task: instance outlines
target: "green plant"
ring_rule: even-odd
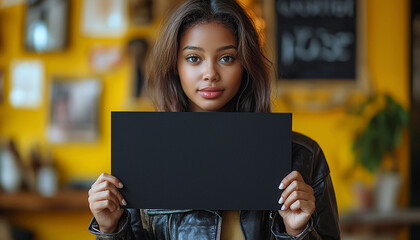
[[[385,93],[385,95],[370,97],[359,109],[358,114],[363,114],[365,107],[375,102],[380,97],[384,97],[384,106],[377,111],[369,120],[367,125],[361,133],[356,138],[353,145],[353,149],[357,158],[363,166],[371,172],[377,170],[380,166],[381,162],[386,155],[390,154],[393,162],[392,170],[397,170],[396,158],[393,156],[396,148],[401,144],[402,134],[404,129],[408,124],[409,119],[408,112],[397,102],[389,95]]]

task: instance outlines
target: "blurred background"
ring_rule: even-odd
[[[110,172],[110,112],[122,110],[153,111],[153,106],[143,86],[147,56],[157,35],[160,22],[181,0],[0,0],[0,239],[94,239],[87,229],[92,216],[88,208],[87,190],[101,172]],[[316,140],[323,149],[329,164],[336,193],[343,239],[420,239],[420,193],[418,189],[420,177],[420,72],[420,0],[239,0],[249,11],[257,27],[268,56],[273,63],[273,112],[293,112],[293,130],[303,133]]]

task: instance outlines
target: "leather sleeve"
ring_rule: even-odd
[[[277,211],[275,212],[272,223],[271,228],[272,233],[275,239],[283,239],[316,240],[320,239],[324,240],[329,239],[340,239],[340,232],[338,222],[338,216],[334,192],[329,174],[328,176],[314,186],[314,192],[316,199],[316,208],[303,232],[294,238],[286,233],[283,221],[281,217]]]
[[[309,138],[298,133],[294,133],[293,140],[292,166],[293,170],[299,171],[307,184],[313,188],[316,201],[316,208],[303,232],[294,238],[286,233],[284,224],[280,215],[275,211],[271,226],[271,232],[276,239],[301,239],[305,240],[322,239],[340,239],[340,234],[338,214],[335,194],[330,175],[329,168],[324,155],[321,149],[316,142]]]
[[[138,210],[132,209],[126,209],[120,219],[118,225],[118,232],[110,234],[103,233],[99,231],[99,226],[95,218],[93,218],[89,226],[89,230],[92,234],[96,235],[96,240],[150,240],[149,235],[147,231],[143,229],[140,214]]]
[[[305,240],[309,239],[313,240],[318,239],[322,239],[316,231],[314,227],[314,216],[311,216],[307,225],[303,231],[298,235],[294,237],[287,234],[283,221],[281,217],[277,211],[276,211],[272,220],[271,225],[271,231],[274,238],[278,240],[282,239]]]
[[[311,178],[314,179],[312,186],[316,200],[316,205],[314,222],[314,226],[315,230],[320,237],[319,239],[340,239],[339,219],[336,200],[335,193],[329,172],[329,168],[324,155],[322,151],[316,143],[317,148],[315,156],[315,167],[319,172]]]

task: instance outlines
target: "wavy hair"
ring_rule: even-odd
[[[238,47],[238,57],[244,69],[240,87],[237,93],[228,104],[228,111],[235,112],[271,112],[270,99],[271,85],[269,77],[269,67],[271,63],[264,55],[258,34],[252,20],[242,7],[234,0],[188,0],[177,9],[171,17],[166,20],[159,34],[149,59],[148,72],[146,79],[146,86],[158,111],[181,112],[189,111],[189,101],[181,86],[179,76],[177,72],[177,63],[178,51],[180,44],[180,38],[185,30],[197,24],[203,23],[216,22],[222,24],[233,32],[237,40]]]

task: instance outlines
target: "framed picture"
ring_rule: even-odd
[[[175,11],[175,9],[183,3],[186,1],[184,0],[169,0],[171,1],[165,0],[152,0],[153,4],[153,15],[152,13],[153,18],[159,18],[157,19],[164,17],[164,16],[169,14],[174,11]]]
[[[95,72],[100,73],[112,71],[117,69],[122,65],[123,54],[122,47],[118,46],[96,46],[91,48],[90,52],[89,61],[90,68]]]
[[[130,19],[131,25],[135,27],[138,26],[146,25],[151,23],[153,15],[153,1],[151,0],[129,0],[130,8],[129,6],[130,12]]]
[[[128,45],[128,52],[130,61],[131,77],[131,84],[129,85],[130,89],[130,96],[132,100],[135,100],[142,96],[143,89],[146,69],[145,69],[147,53],[149,49],[149,43],[144,39],[132,39]]]
[[[267,49],[273,62],[277,72],[275,76],[278,94],[289,104],[295,108],[302,108],[306,110],[325,110],[341,106],[352,93],[367,93],[369,89],[366,53],[366,4],[364,0],[333,1],[321,1],[303,0],[298,2],[291,0],[266,0],[264,4],[264,14],[267,21]]]
[[[83,34],[90,37],[121,37],[121,35],[125,34],[128,28],[128,22],[127,17],[128,13],[128,0],[84,0],[83,3],[82,23],[81,25]]]
[[[0,1],[0,8],[5,8],[15,6],[20,4],[24,4],[26,0],[4,0]]]
[[[99,79],[95,78],[71,79],[61,79],[57,78],[52,80],[50,91],[50,113],[48,131],[48,138],[50,142],[55,143],[84,142],[91,142],[97,140],[99,135],[98,131],[99,109],[99,103],[102,90],[102,85]]]
[[[27,3],[26,26],[25,31],[25,47],[28,51],[45,52],[60,51],[65,49],[67,45],[68,8],[69,3],[68,0],[29,0]]]
[[[44,64],[41,60],[31,59],[29,60],[14,60],[11,65],[10,75],[10,87],[9,100],[12,107],[16,108],[31,109],[35,109],[39,108],[42,103],[43,99],[44,79],[44,73],[45,71]]]

